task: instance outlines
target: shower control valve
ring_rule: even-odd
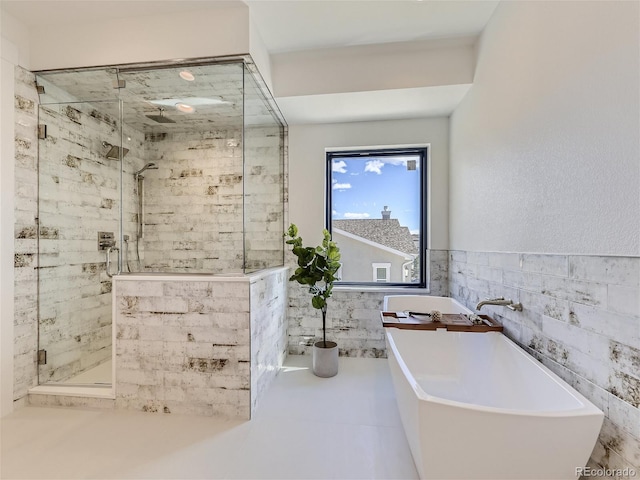
[[[116,245],[115,236],[114,232],[98,232],[98,250],[101,251],[107,250],[109,247],[113,247]]]

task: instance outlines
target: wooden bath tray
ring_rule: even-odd
[[[429,316],[417,314],[405,317],[397,317],[397,312],[387,312],[381,311],[381,319],[383,327],[391,327],[403,329],[422,330],[428,330],[445,329],[448,331],[471,332],[485,332],[494,331],[503,332],[503,327],[487,315],[478,315],[486,322],[483,324],[473,324],[466,315],[460,314],[442,314],[441,322],[433,322]]]

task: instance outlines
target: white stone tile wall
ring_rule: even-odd
[[[287,332],[288,324],[286,315],[287,309],[287,292],[288,270],[283,268],[263,276],[250,284],[251,353],[251,413],[253,414],[268,390],[279,371],[287,354]]]
[[[388,294],[382,291],[364,291],[335,289],[328,303],[327,320],[327,340],[337,341],[341,356],[386,358],[386,346],[380,316],[384,296]],[[312,337],[317,341],[322,338],[322,313],[311,306],[311,297],[306,288],[295,282],[289,282],[289,306],[288,310],[289,326],[289,354],[310,354],[312,348],[306,344],[305,337]],[[448,278],[448,252],[444,250],[431,250],[429,254],[430,264],[430,296],[447,296]],[[409,294],[414,293],[408,288],[405,293]]]
[[[159,169],[145,171],[144,212],[144,270],[160,272],[242,272],[244,260],[243,241],[246,249],[246,269],[250,271],[281,265],[283,254],[283,194],[282,143],[279,129],[274,127],[252,127],[244,130],[244,167],[242,129],[179,133],[148,137],[146,145],[146,159],[159,165]]]
[[[144,271],[165,272],[241,272],[243,265],[243,182],[241,129],[224,131],[171,133],[146,143],[147,160],[157,164],[159,169],[145,171],[144,218]]]
[[[115,286],[116,304],[116,408],[132,409],[150,412],[191,414],[249,419],[275,377],[284,359],[286,348],[286,270],[279,269],[249,281],[192,281],[183,279],[172,281],[118,279]]]
[[[213,415],[232,418],[250,419],[250,339],[249,282],[215,282],[182,280],[170,281],[138,281],[118,280],[116,284],[116,408],[126,408],[150,412]]]
[[[284,204],[283,138],[280,126],[255,126],[244,128],[244,177],[245,257],[246,271],[250,272],[282,265],[284,252],[283,230],[284,226]]]
[[[640,472],[640,257],[624,257],[451,251],[449,259],[449,280],[451,295],[473,309],[483,298],[503,296],[523,304],[523,312],[514,312],[503,307],[483,307],[483,311],[503,324],[507,335],[589,399],[605,413],[605,422],[591,460],[591,465],[613,469],[631,467]]]
[[[115,409],[115,403],[114,399],[75,396],[55,395],[33,394],[28,394],[28,404],[32,406],[45,407],[68,407],[94,409]]]

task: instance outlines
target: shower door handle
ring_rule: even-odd
[[[110,247],[108,247],[106,251],[106,273],[109,278],[111,278],[114,276],[110,273],[111,259],[111,253],[112,251],[116,251],[120,252],[118,248],[114,246]]]

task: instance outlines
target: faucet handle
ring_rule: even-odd
[[[521,303],[512,303],[506,307],[513,311],[522,311],[523,309],[523,307]]]

